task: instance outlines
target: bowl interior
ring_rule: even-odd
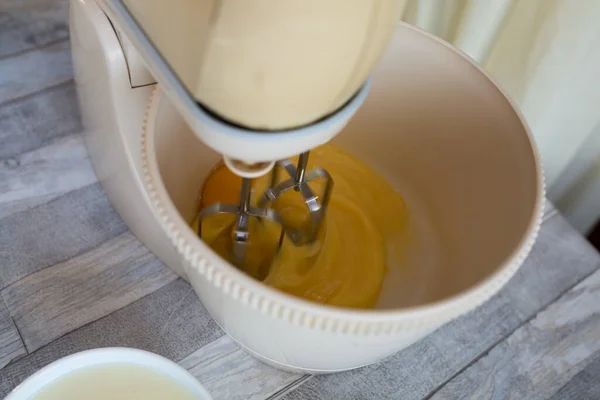
[[[347,127],[333,141],[370,165],[389,180],[406,199],[409,212],[408,235],[400,245],[406,248],[405,266],[390,266],[377,307],[389,309],[429,303],[457,294],[484,280],[496,271],[519,246],[534,216],[539,191],[538,168],[535,152],[525,127],[505,97],[481,71],[448,46],[406,26],[399,25],[385,56],[373,75],[373,84],[367,100]],[[169,104],[158,109],[155,135],[156,155],[160,173],[171,200],[186,221],[192,221],[197,213],[197,200],[203,181],[220,157],[197,139]]]

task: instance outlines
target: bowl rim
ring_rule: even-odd
[[[511,278],[528,255],[538,235],[543,218],[545,195],[545,184],[541,159],[529,126],[517,105],[489,74],[466,54],[445,41],[427,32],[403,22],[399,22],[394,30],[405,29],[412,30],[436,42],[467,62],[486,78],[490,84],[508,104],[519,120],[527,139],[535,171],[536,196],[528,224],[518,243],[493,272],[470,287],[445,298],[428,303],[394,309],[354,309],[316,303],[284,293],[255,280],[225,261],[199,239],[176,210],[161,179],[156,157],[150,157],[154,152],[154,135],[148,132],[153,132],[158,107],[165,97],[157,84],[149,102],[141,136],[141,153],[143,184],[149,195],[150,201],[158,215],[159,223],[179,253],[188,263],[183,265],[189,275],[188,265],[211,284],[246,305],[277,318],[281,318],[294,324],[333,332],[351,334],[388,334],[447,321],[479,305],[491,297]]]
[[[74,353],[54,361],[38,370],[23,381],[8,394],[5,400],[27,400],[39,393],[39,391],[60,379],[80,370],[91,367],[112,364],[128,364],[142,366],[172,379],[195,394],[200,394],[204,400],[211,400],[212,398],[208,392],[198,380],[187,370],[171,360],[157,354],[143,350],[125,347],[102,347]]]

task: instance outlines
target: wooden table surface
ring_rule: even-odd
[[[1,398],[33,372],[56,359],[80,350],[109,346],[130,346],[155,352],[185,365],[217,399],[469,399],[600,399],[600,255],[548,204],[540,237],[527,261],[502,291],[478,309],[446,325],[413,346],[376,365],[341,374],[310,377],[281,372],[265,366],[244,353],[212,322],[190,286],[172,273],[137,241],[113,210],[96,179],[82,141],[82,131],[72,74],[68,37],[68,0],[0,0],[0,394]]]

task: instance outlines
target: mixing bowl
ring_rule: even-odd
[[[410,345],[452,319],[475,308],[495,293],[510,279],[529,252],[539,229],[543,204],[543,179],[537,151],[521,115],[485,72],[449,45],[414,28],[402,24],[397,26],[391,44],[373,76],[370,92],[363,106],[334,142],[381,173],[405,197],[409,213],[408,234],[401,246],[406,255],[405,265],[390,270],[386,277],[378,304],[374,310],[356,310],[327,306],[303,300],[275,290],[253,279],[223,260],[198,238],[189,225],[197,213],[197,200],[203,180],[220,157],[196,138],[159,89],[154,94],[142,138],[142,160],[146,190],[162,228],[180,256],[180,265],[172,267],[184,271],[204,305],[219,325],[246,350],[265,362],[282,369],[314,373],[325,373],[355,368],[378,361]]]

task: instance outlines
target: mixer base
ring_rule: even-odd
[[[355,367],[343,369],[333,369],[329,370],[313,369],[308,369],[295,367],[291,365],[278,362],[262,356],[245,347],[240,344],[244,351],[261,362],[271,367],[287,372],[299,374],[320,375],[331,374],[353,370],[367,366],[376,363],[370,363]]]
[[[116,33],[108,19],[95,2],[72,1],[70,9],[70,26],[71,48],[80,107],[85,128],[86,147],[97,176],[116,211],[139,240],[154,254],[180,276],[187,280],[178,254],[161,228],[142,182],[141,147],[140,135],[147,105],[155,85],[145,85],[134,87],[130,81],[130,75],[137,71],[130,71]]]
[[[302,368],[270,359],[259,354],[248,348],[238,341],[221,326],[213,316],[213,319],[222,330],[247,353],[251,356],[264,364],[279,370],[297,374],[320,375],[331,374],[353,370],[377,363],[378,361],[374,363],[369,363],[351,368],[337,369],[316,369]]]

